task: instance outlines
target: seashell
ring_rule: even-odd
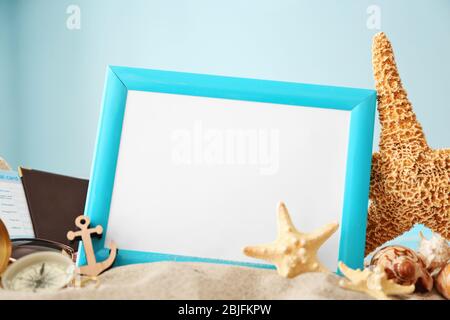
[[[444,267],[442,268],[435,281],[437,291],[441,293],[445,298],[450,300],[450,263],[449,263]]]
[[[424,258],[426,265],[427,269],[431,274],[438,273],[441,268],[445,266],[450,259],[450,246],[446,240],[438,234],[434,233],[430,240],[426,239],[421,231],[419,234],[421,239],[418,251]]]
[[[427,270],[425,263],[422,257],[414,251],[406,247],[394,245],[382,248],[373,255],[370,264],[373,268],[379,266],[383,267],[387,275],[388,279],[392,279],[396,283],[400,285],[415,285],[417,291],[431,291],[433,287],[433,279]]]
[[[0,170],[4,170],[7,171],[11,170],[11,168],[6,161],[7,160],[4,160],[1,156],[0,158]]]

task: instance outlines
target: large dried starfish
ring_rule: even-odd
[[[417,223],[423,224],[444,237],[450,240],[450,149],[433,150],[428,146],[421,126],[417,120],[401,82],[394,57],[392,46],[384,33],[379,33],[373,39],[373,68],[378,96],[378,104],[379,118],[381,125],[381,135],[379,145],[379,152],[373,155],[370,192],[370,205],[368,219],[366,249],[367,255],[379,246],[411,229]]]
[[[321,246],[338,228],[338,223],[331,223],[317,229],[311,233],[301,233],[294,226],[284,203],[280,202],[278,208],[278,235],[277,240],[269,244],[244,247],[244,253],[248,256],[265,260],[275,264],[278,272],[282,277],[292,278],[300,274],[308,272],[329,272],[327,268],[321,263],[317,257],[317,252]]]

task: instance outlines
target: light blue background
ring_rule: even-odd
[[[431,146],[436,148],[450,147],[450,104],[448,100],[450,89],[450,0],[421,1],[401,0],[392,1],[330,0],[313,1],[287,0],[230,0],[224,1],[202,0],[71,0],[0,0],[0,153],[14,168],[18,165],[78,176],[88,177],[93,153],[106,68],[107,64],[288,81],[333,85],[374,88],[371,65],[371,37],[379,30],[369,30],[366,26],[368,6],[374,4],[381,7],[381,30],[386,32],[393,43],[402,78]],[[68,30],[66,9],[71,3],[81,7],[81,30]],[[377,143],[379,130],[375,134]]]

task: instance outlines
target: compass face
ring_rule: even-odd
[[[61,254],[55,253],[42,253],[33,254],[25,257],[14,262],[3,276],[3,284],[6,289],[18,291],[30,291],[34,292],[53,291],[62,288],[68,284],[73,278],[75,268],[73,263],[69,258],[65,257]]]

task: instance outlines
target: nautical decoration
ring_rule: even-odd
[[[428,145],[422,128],[416,117],[401,81],[397,68],[392,47],[390,42],[384,33],[378,33],[373,40],[373,69],[378,97],[378,108],[381,131],[379,146],[379,152],[373,154],[370,190],[370,206],[368,214],[368,221],[366,243],[366,254],[370,253],[386,242],[393,239],[409,230],[416,224],[423,224],[450,241],[450,149],[434,150]]]
[[[117,247],[115,243],[111,241],[110,248],[110,255],[105,261],[97,263],[93,248],[91,236],[94,234],[101,235],[103,231],[102,225],[99,225],[94,228],[89,228],[90,220],[87,216],[80,215],[82,216],[77,217],[75,221],[76,226],[81,230],[79,231],[69,231],[67,234],[67,238],[72,241],[77,237],[81,237],[87,261],[87,266],[82,266],[76,269],[76,272],[81,275],[95,277],[112,266],[117,254]]]
[[[56,291],[70,284],[74,277],[75,266],[73,261],[68,257],[60,253],[54,252],[36,252],[21,258],[11,264],[2,276],[2,287],[8,290],[20,291],[43,292]]]
[[[327,268],[320,262],[317,256],[317,251],[321,246],[338,228],[338,223],[330,223],[310,233],[302,233],[297,230],[292,222],[285,204],[281,202],[278,206],[278,237],[273,243],[261,245],[244,247],[244,253],[248,256],[265,260],[272,263],[276,266],[278,272],[282,277],[292,278],[306,272],[329,272]]]
[[[343,262],[339,262],[339,268],[346,278],[340,280],[339,284],[342,288],[365,293],[374,298],[381,300],[388,300],[390,295],[405,295],[413,293],[415,288],[413,284],[406,286],[397,284],[392,280],[388,279],[388,275],[386,274],[381,266],[377,266],[372,270],[368,268],[361,271],[360,269],[354,270],[346,266]]]

